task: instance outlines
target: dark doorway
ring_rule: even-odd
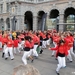
[[[27,11],[24,16],[24,19],[25,29],[29,30],[33,30],[33,15],[31,11]]]
[[[67,31],[75,31],[75,23],[74,25],[75,21],[75,9],[71,7],[70,7],[66,9],[64,13],[64,23],[65,21],[66,25],[64,25],[64,30]]]
[[[7,28],[7,30],[10,30],[10,19],[8,17],[6,20]]]
[[[38,28],[36,29],[41,30],[42,26],[42,18],[45,13],[44,11],[39,11],[38,14]]]
[[[51,20],[51,25],[50,25],[52,29],[56,29],[59,30],[59,25],[57,25],[59,22],[59,11],[57,9],[53,9],[53,11],[52,9],[49,16],[50,22]]]

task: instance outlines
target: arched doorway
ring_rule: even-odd
[[[10,19],[8,17],[6,20],[7,28],[5,29],[10,30]]]
[[[41,30],[42,26],[42,18],[45,13],[44,11],[39,11],[38,14],[38,28],[36,29]]]
[[[0,20],[0,30],[4,30],[4,21],[2,17]]]
[[[33,15],[31,11],[27,11],[24,15],[24,19],[25,29],[32,30],[33,30]]]
[[[52,9],[54,10],[51,10],[49,17],[50,21],[50,25],[51,29],[57,29],[55,30],[59,31],[59,25],[56,24],[59,23],[59,11],[56,9]]]
[[[75,31],[75,9],[71,7],[69,8],[67,8],[64,13],[64,22],[67,24],[65,25],[64,26],[64,30],[67,31]]]

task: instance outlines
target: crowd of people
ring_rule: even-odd
[[[39,54],[42,54],[44,48],[45,50],[46,48],[50,50],[52,50],[52,57],[55,56],[55,57],[58,61],[58,64],[56,70],[57,75],[59,75],[59,71],[61,67],[62,68],[66,67],[66,62],[65,57],[67,57],[67,59],[71,62],[73,61],[72,56],[73,55],[75,59],[75,54],[73,50],[75,49],[75,43],[74,39],[75,37],[75,33],[69,32],[71,31],[61,32],[57,32],[54,28],[53,30],[41,31],[42,30],[34,31],[30,31],[32,30],[28,31],[29,30],[24,31],[11,31],[13,32],[9,31],[0,31],[0,49],[3,50],[2,53],[2,57],[6,59],[4,60],[7,60],[9,56],[11,60],[14,60],[14,54],[16,55],[18,50],[19,54],[21,54],[21,50],[24,50],[23,57],[22,55],[22,60],[25,66],[26,64],[27,66],[27,58],[30,58],[32,63],[34,61],[34,57],[37,58],[39,57]],[[51,44],[55,45],[54,46],[52,49]],[[37,49],[39,46],[39,51],[37,51]]]

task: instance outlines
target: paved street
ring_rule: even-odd
[[[54,57],[51,57],[51,51],[47,50],[44,50],[43,54],[38,56],[40,57],[39,58],[34,60],[34,64],[33,62],[32,64],[30,60],[28,60],[28,64],[30,64],[34,66],[35,67],[40,71],[41,75],[56,75],[55,70],[57,66],[57,59],[56,61]],[[0,50],[0,75],[12,75],[13,71],[13,67],[14,68],[19,65],[22,64],[23,64],[21,60],[22,54],[19,54],[15,55],[15,59],[14,60],[10,60],[10,58],[8,58],[8,60],[3,59],[5,58],[1,58],[2,53]],[[75,59],[71,64],[67,59],[67,67],[65,68],[60,70],[60,72],[61,74],[59,75],[75,75]]]

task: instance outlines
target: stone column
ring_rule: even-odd
[[[47,14],[46,20],[46,26],[48,31],[49,27],[47,22],[49,22],[47,20],[49,20],[49,14]]]
[[[21,15],[19,19],[20,19],[21,23],[20,21],[20,26],[21,30],[24,30],[25,26],[24,28],[25,24],[24,26],[24,15]]]
[[[59,31],[63,31],[64,29],[64,24],[63,26],[64,20],[64,14],[61,13],[59,16]]]
[[[6,0],[3,0],[3,13],[6,13]]]
[[[33,16],[33,30],[37,30],[37,16]]]
[[[4,30],[7,30],[7,27],[6,20],[4,20]]]

